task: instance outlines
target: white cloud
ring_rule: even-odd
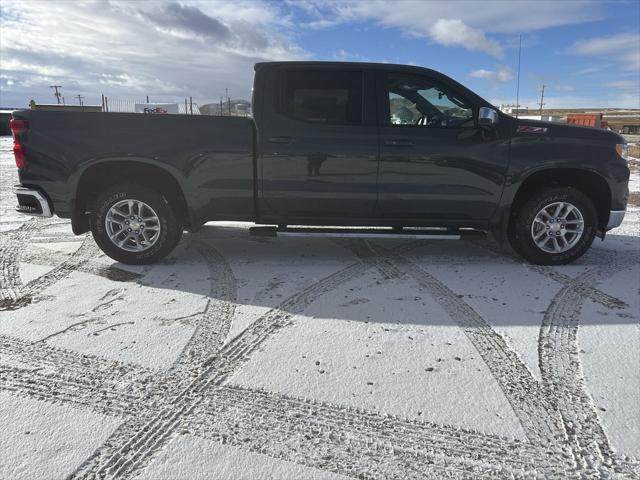
[[[313,19],[307,24],[311,28],[331,27],[341,22],[363,22],[372,20],[382,26],[396,29],[404,34],[427,38],[446,46],[458,46],[474,51],[482,51],[500,58],[503,49],[495,39],[489,38],[488,34],[524,34],[546,28],[580,23],[603,18],[603,7],[592,0],[555,1],[547,0],[493,1],[462,0],[443,2],[420,0],[288,0],[290,6],[298,9]],[[513,38],[507,42],[513,47]]]
[[[343,49],[339,49],[339,50],[332,53],[332,59],[339,61],[364,62],[368,62],[372,61],[368,58],[359,54]]]
[[[616,92],[612,96],[617,105],[615,106],[625,106],[629,108],[640,108],[640,78],[637,77],[633,79],[610,81],[604,85],[614,90]]]
[[[565,50],[565,53],[582,56],[605,57],[615,59],[621,66],[623,70],[632,71],[640,71],[640,33],[634,32],[628,32],[609,36],[596,37],[579,40],[575,42]]]
[[[636,91],[640,90],[640,78],[635,80],[625,80],[611,81],[606,83],[605,86],[624,90]]]
[[[640,48],[640,34],[636,33],[622,33],[616,35],[579,40],[568,48],[568,52],[580,55],[600,55],[607,54],[625,49],[636,49]]]
[[[507,67],[501,66],[495,70],[491,70],[481,69],[475,70],[469,73],[469,77],[485,79],[489,81],[494,84],[504,83],[509,81],[513,79],[513,75],[512,70]]]
[[[63,85],[63,93],[69,99],[78,94],[86,96],[89,102],[99,102],[101,93],[121,98],[142,98],[147,94],[158,100],[180,100],[190,95],[202,102],[214,100],[228,87],[233,98],[249,96],[253,75],[253,64],[260,61],[306,58],[307,54],[293,42],[290,18],[280,12],[279,5],[258,1],[198,1],[180,2],[172,0],[131,2],[114,0],[107,2],[90,0],[83,2],[3,2],[0,23],[3,40],[11,37],[11,42],[0,42],[0,57],[3,73],[14,82],[2,84],[2,106],[22,106],[32,97],[41,102],[54,100],[48,86],[54,83]]]
[[[418,0],[366,0],[291,0],[290,4],[303,10],[309,15],[346,21],[363,20],[371,18],[386,26],[407,28],[412,31],[427,35],[432,25],[439,19],[456,18],[473,28],[492,33],[524,33],[551,27],[580,23],[604,18],[603,6],[594,0],[576,0],[570,1],[544,0],[497,1],[481,2],[474,0],[461,0],[446,2],[441,2]]]
[[[592,67],[587,67],[579,70],[575,72],[574,73],[579,76],[584,75],[590,75],[602,71],[603,67],[601,66],[590,66]]]
[[[461,46],[469,50],[475,50],[484,52],[500,58],[503,54],[502,49],[498,43],[487,38],[485,34],[480,30],[472,28],[468,26],[458,19],[438,19],[430,29],[431,38],[435,41],[446,46]]]

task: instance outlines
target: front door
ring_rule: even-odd
[[[378,87],[381,109],[379,194],[377,215],[398,223],[450,224],[475,226],[489,219],[496,208],[503,189],[508,162],[508,142],[499,140],[497,132],[484,130],[477,125],[477,106],[467,99],[456,88],[426,75],[409,72],[379,72]]]
[[[262,191],[261,216],[265,218],[286,217],[300,220],[317,218],[334,219],[339,224],[340,219],[371,218],[375,207],[378,158],[378,133],[375,116],[368,113],[363,98],[370,89],[370,105],[375,105],[373,79],[365,82],[367,75],[361,71],[300,70],[279,72],[274,82],[279,86],[279,99],[273,99],[272,108],[266,108],[260,134],[261,152],[259,177]]]

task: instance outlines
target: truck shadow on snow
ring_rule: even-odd
[[[245,226],[208,225],[196,234],[185,234],[180,246],[165,260],[153,266],[137,267],[114,263],[116,269],[141,277],[128,280],[152,288],[180,291],[233,302],[238,306],[276,308],[295,314],[302,313],[296,298],[311,288],[312,295],[323,296],[322,302],[309,301],[304,316],[393,324],[451,325],[450,318],[442,307],[442,301],[469,306],[494,326],[538,326],[562,289],[577,283],[581,293],[593,301],[593,307],[581,314],[590,323],[633,323],[638,321],[631,278],[638,267],[640,238],[621,235],[609,235],[606,243],[596,243],[584,257],[571,265],[560,267],[548,267],[531,265],[516,257],[500,251],[496,244],[488,240],[463,241],[386,239],[345,241],[325,238],[250,237]],[[603,273],[614,263],[619,264],[614,275]],[[434,293],[444,292],[438,301],[434,301]],[[221,289],[221,284],[232,285]]]

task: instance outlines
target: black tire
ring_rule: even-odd
[[[96,242],[103,252],[114,260],[127,264],[136,265],[151,264],[161,259],[170,253],[180,241],[183,231],[183,224],[177,220],[176,214],[171,206],[160,193],[144,186],[133,184],[123,184],[111,187],[100,194],[96,200],[91,219],[91,231]],[[152,208],[159,221],[152,225],[159,225],[160,230],[154,238],[152,246],[140,251],[130,251],[117,245],[110,239],[105,222],[107,214],[112,207],[123,200],[132,200],[142,202]],[[126,232],[122,233],[126,237]]]
[[[509,228],[509,241],[514,250],[521,256],[529,262],[540,265],[561,265],[571,263],[580,257],[590,248],[596,233],[598,222],[598,216],[593,202],[582,192],[572,187],[550,187],[539,190],[516,211],[511,217]],[[544,208],[556,202],[566,202],[576,207],[582,216],[583,224],[582,234],[574,245],[567,250],[560,253],[551,253],[544,250],[535,243],[532,233],[532,225],[537,214]]]

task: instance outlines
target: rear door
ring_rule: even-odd
[[[478,105],[464,96],[463,91],[427,74],[389,70],[378,72],[378,86],[381,117],[379,194],[377,215],[397,223],[413,221],[435,225],[448,223],[475,226],[489,219],[497,206],[503,189],[508,162],[508,142],[499,139],[496,131],[483,130],[477,126]]]
[[[373,74],[360,70],[329,70],[297,67],[274,72],[264,91],[277,93],[274,98],[266,98],[260,125],[260,153],[258,177],[261,181],[260,217],[286,217],[292,220],[317,218],[332,219],[362,219],[371,217],[375,207],[378,158],[378,131],[376,126],[374,81]]]

